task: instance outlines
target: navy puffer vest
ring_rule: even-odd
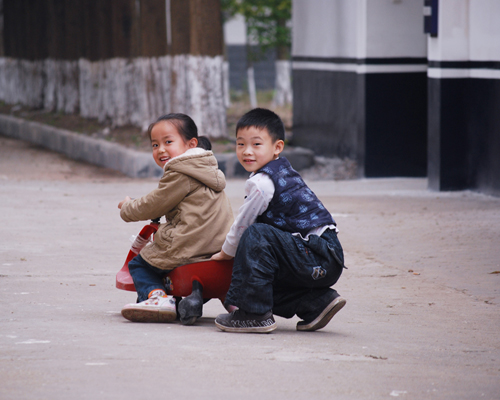
[[[299,232],[303,237],[311,230],[318,227],[328,225],[336,225],[334,219],[314,193],[310,190],[301,177],[292,167],[288,160],[284,156],[270,162],[256,172],[259,173],[265,173],[271,177],[275,187],[275,193],[268,207],[264,213],[258,217],[257,221],[274,226],[279,229],[293,233]]]

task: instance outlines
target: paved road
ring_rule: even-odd
[[[229,334],[218,331],[212,321],[224,309],[215,299],[205,305],[203,317],[197,325],[188,327],[177,324],[134,324],[123,319],[119,312],[124,303],[135,301],[134,293],[114,289],[114,277],[129,250],[129,237],[139,231],[143,223],[126,224],[119,219],[117,204],[126,194],[136,198],[156,186],[155,180],[133,180],[105,170],[69,160],[21,142],[0,138],[0,399],[284,399],[500,399],[500,199],[469,192],[439,193],[427,191],[425,179],[383,179],[310,183],[338,221],[349,268],[336,286],[349,303],[323,331],[295,332],[296,319],[277,318],[278,329],[269,335]],[[227,191],[235,211],[241,205],[244,180],[229,181]]]

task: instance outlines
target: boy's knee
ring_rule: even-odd
[[[246,229],[241,237],[240,242],[246,240],[248,240],[248,238],[252,238],[257,235],[259,235],[259,233],[261,230],[261,229],[260,225],[264,225],[259,223],[255,223],[251,225]]]
[[[240,239],[240,243],[254,243],[258,242],[267,241],[270,236],[272,236],[271,232],[272,228],[270,225],[263,223],[254,223],[247,228]]]

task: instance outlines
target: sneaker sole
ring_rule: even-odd
[[[148,310],[131,308],[129,309],[124,309],[120,312],[124,318],[133,322],[158,322],[162,323],[175,321],[177,316],[175,311],[167,310],[168,311]]]
[[[297,324],[296,329],[299,331],[313,331],[318,330],[326,326],[337,312],[341,310],[346,304],[346,300],[339,296],[330,303],[323,311],[318,317],[311,322],[307,324]]]
[[[239,328],[222,325],[215,321],[215,324],[221,331],[235,333],[269,333],[275,330],[277,326],[277,324],[275,323],[271,325],[262,327],[243,327]]]

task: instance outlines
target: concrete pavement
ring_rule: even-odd
[[[131,179],[103,169],[76,162],[17,141],[0,137],[0,399],[138,399],[144,398],[203,399],[491,399],[500,399],[500,300],[500,199],[469,192],[429,193],[425,179],[381,179],[309,183],[337,219],[348,268],[335,287],[347,300],[347,306],[322,330],[313,333],[295,331],[296,318],[289,320],[277,318],[278,329],[269,335],[229,334],[217,331],[212,320],[225,310],[216,299],[204,305],[204,316],[194,327],[175,324],[132,324],[121,317],[120,310],[125,303],[136,301],[133,293],[114,289],[114,279],[130,247],[129,237],[137,233],[144,223],[127,224],[119,219],[117,204],[126,195],[137,197],[156,187],[156,179]],[[230,180],[226,190],[236,213],[242,199],[244,180]]]

